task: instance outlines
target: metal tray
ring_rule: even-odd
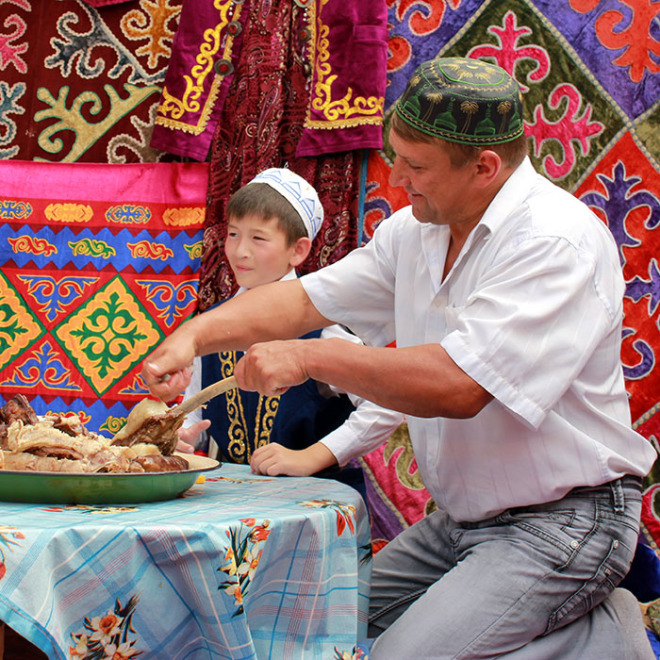
[[[181,495],[193,486],[201,473],[219,467],[220,463],[214,459],[190,454],[179,454],[189,461],[189,469],[180,471],[141,473],[67,473],[0,470],[0,501],[51,504],[109,504],[150,502],[172,499]]]

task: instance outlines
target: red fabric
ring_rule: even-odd
[[[234,63],[240,50],[247,2],[195,0],[184,0],[163,88],[150,144],[153,148],[201,161],[207,160],[211,142],[227,93],[235,72]]]
[[[305,63],[301,56],[300,29],[306,25],[304,13],[298,5],[287,0],[272,0],[268,14],[262,14],[258,3],[250,9],[246,18],[244,39],[234,80],[229,91],[212,145],[207,217],[204,239],[204,254],[200,279],[199,302],[202,310],[231,295],[236,287],[223,252],[225,230],[224,209],[230,195],[247,183],[259,172],[270,167],[288,166],[316,187],[325,210],[325,219],[309,257],[299,271],[309,272],[338,259],[357,245],[356,207],[359,190],[359,155],[355,152],[346,152],[312,159],[296,158],[295,153],[303,129],[309,97]]]
[[[313,67],[308,115],[305,121],[305,129],[297,146],[297,156],[314,156],[346,150],[382,147],[382,125],[386,86],[387,48],[387,8],[385,0],[343,0],[339,2],[320,0],[315,3],[316,41],[309,46],[313,51]],[[368,75],[364,74],[365,61],[369,63]]]
[[[69,164],[9,160],[0,162],[0,179],[4,182],[0,196],[0,301],[0,404],[20,392],[26,396],[39,415],[50,411],[77,414],[90,429],[112,435],[122,426],[129,410],[149,393],[140,375],[141,362],[164,338],[195,311],[208,165],[199,163]]]
[[[381,147],[387,60],[387,9],[385,0],[372,1],[346,0],[342,3],[314,0],[291,7],[296,25],[285,28],[293,41],[290,55],[303,70],[309,86],[306,100],[304,128],[297,142],[296,155],[301,158],[350,150]],[[246,34],[244,29],[250,1],[223,0],[211,3],[206,0],[184,0],[151,142],[151,147],[199,160],[207,159],[212,136],[219,120],[230,85],[234,77]],[[266,23],[279,20],[265,15],[271,10],[255,5],[255,14],[262,14]],[[370,62],[370,75],[363,76],[364,61]],[[255,35],[251,29],[248,34],[253,46]]]
[[[131,0],[82,0],[87,4],[96,7],[101,7],[105,6],[125,3]]]

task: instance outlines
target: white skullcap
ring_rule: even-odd
[[[256,176],[248,183],[266,183],[283,196],[294,208],[300,216],[305,226],[309,238],[314,239],[322,224],[324,215],[322,206],[316,191],[305,179],[286,168],[269,168]]]

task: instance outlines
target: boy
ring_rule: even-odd
[[[255,472],[272,475],[307,476],[338,465],[344,466],[350,458],[363,454],[382,443],[403,422],[403,415],[380,407],[361,398],[341,393],[312,379],[277,396],[261,396],[257,393],[234,390],[213,400],[196,416],[190,415],[187,421],[188,427],[181,430],[179,448],[191,452],[201,430],[209,429],[210,440],[207,454],[227,462],[250,463]],[[285,168],[271,168],[259,174],[230,198],[226,207],[227,227],[225,251],[229,264],[240,287],[237,294],[271,282],[296,278],[295,268],[304,262],[323,220],[323,210],[316,191],[300,176]],[[185,396],[230,375],[241,353],[229,351],[197,358],[192,382]],[[342,338],[355,343],[360,340],[337,325],[305,335],[305,337]],[[351,480],[357,476],[344,468],[339,478]]]

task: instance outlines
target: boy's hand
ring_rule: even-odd
[[[194,454],[194,445],[187,443],[179,438],[176,446],[175,451],[185,454]]]
[[[209,428],[211,423],[209,419],[204,419],[188,427],[184,428],[183,427],[178,430],[178,441],[176,450],[182,453],[194,453],[195,448],[199,439],[199,435],[205,430]]]
[[[253,453],[250,465],[254,473],[272,476],[284,475],[291,476],[310,476],[337,463],[336,458],[328,448],[322,443],[318,442],[305,449],[299,450],[293,450],[286,448],[279,444],[273,443],[260,447]]]

